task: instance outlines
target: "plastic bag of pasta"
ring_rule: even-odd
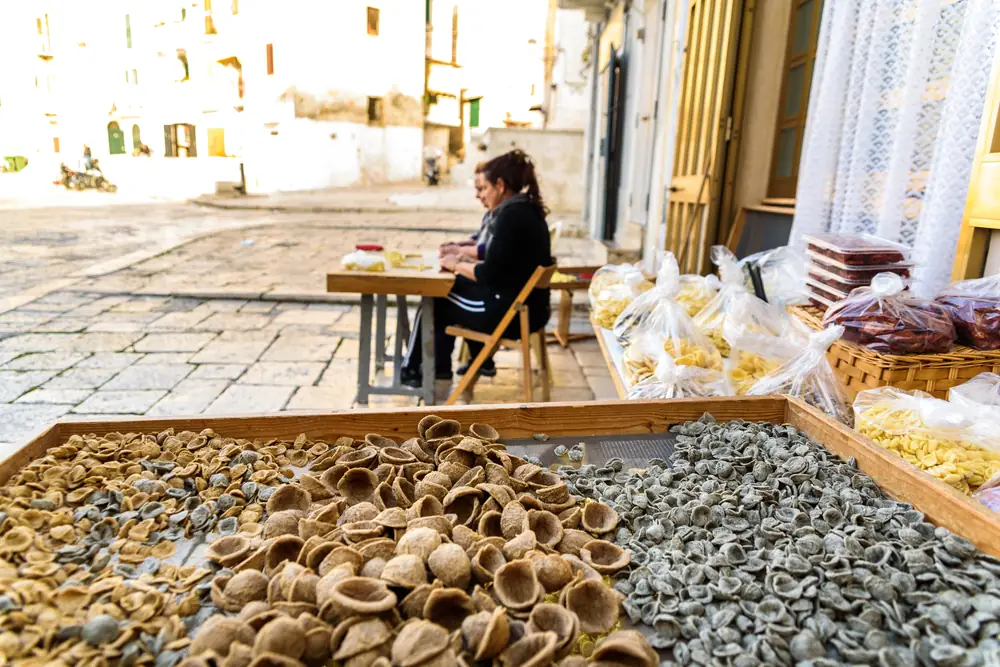
[[[342,268],[349,270],[354,270],[374,272],[384,272],[388,266],[388,261],[384,253],[376,251],[357,250],[344,256],[341,261]]]
[[[728,394],[724,376],[720,372],[695,366],[677,365],[669,354],[661,349],[656,363],[654,372],[632,387],[627,398],[633,400],[670,399],[674,398],[723,396]]]
[[[681,289],[681,278],[677,262],[673,254],[669,252],[662,252],[660,256],[660,267],[657,273],[656,286],[638,297],[623,311],[614,324],[613,331],[618,342],[624,347],[628,346],[632,340],[648,331],[661,334],[662,336],[701,344],[704,339],[685,309],[676,299]]]
[[[724,357],[729,355],[731,344],[724,339],[723,328],[729,318],[739,316],[741,326],[750,332],[774,335],[781,335],[790,325],[789,317],[782,309],[763,301],[745,289],[742,269],[734,254],[723,246],[713,246],[712,251],[712,259],[718,268],[721,284],[719,292],[697,315],[694,320],[696,324],[708,337]]]
[[[979,411],[984,416],[995,416],[1000,420],[1000,375],[994,373],[984,372],[976,376],[964,384],[951,388],[949,392],[949,401],[965,408]]]
[[[625,308],[638,296],[652,289],[652,283],[646,279],[640,270],[630,265],[606,265],[597,271],[589,286],[589,293],[594,321],[603,328],[611,329],[615,321]]]
[[[1000,472],[1000,436],[995,429],[979,418],[978,412],[948,401],[941,400],[919,391],[908,392],[891,386],[860,392],[854,402],[855,428],[874,442],[956,489],[968,495],[978,490]]]
[[[843,327],[833,326],[810,334],[806,343],[799,353],[782,364],[772,372],[760,378],[747,390],[746,395],[751,396],[786,394],[798,398],[849,425],[852,423],[852,414],[840,383],[826,357],[827,349],[843,335]]]
[[[718,292],[721,285],[718,277],[713,274],[706,276],[702,276],[694,274],[685,274],[680,277],[681,288],[676,297],[676,301],[683,305],[688,315],[694,317],[710,302]]]
[[[741,396],[746,394],[754,384],[763,378],[777,371],[782,365],[802,352],[808,341],[808,333],[780,336],[774,336],[768,333],[750,332],[739,323],[739,318],[731,318],[724,326],[724,337],[731,345],[730,355],[724,362],[725,371],[730,390],[735,395]]]

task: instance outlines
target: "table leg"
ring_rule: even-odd
[[[404,346],[404,340],[409,339],[408,324],[408,319],[406,307],[406,299],[404,295],[396,295],[397,305],[396,326],[394,346],[393,365],[393,387],[397,388],[401,386],[400,381],[400,375],[403,363]]]
[[[375,348],[375,372],[380,373],[384,368],[385,363],[387,304],[387,296],[383,294],[376,295],[376,317]]]
[[[372,315],[374,299],[373,295],[367,294],[361,294],[361,312],[359,338],[358,376],[357,397],[357,403],[367,406],[369,397],[369,391],[372,331]]]
[[[422,383],[424,406],[435,404],[434,390],[435,386],[435,368],[434,321],[434,297],[422,297],[421,327],[422,335],[422,358],[423,374]]]
[[[555,336],[560,345],[564,348],[569,347],[570,339],[569,335],[572,312],[572,292],[569,290],[561,290],[561,294],[559,308],[557,325]]]

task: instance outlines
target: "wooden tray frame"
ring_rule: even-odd
[[[16,471],[74,435],[160,431],[170,428],[199,431],[208,427],[227,437],[293,439],[302,432],[312,439],[332,439],[344,435],[359,438],[372,431],[397,439],[413,437],[418,420],[429,413],[456,419],[466,426],[474,422],[490,423],[506,438],[529,437],[534,434],[590,436],[604,434],[648,433],[663,432],[671,425],[697,419],[709,411],[720,421],[739,419],[789,424],[804,432],[844,459],[854,457],[860,470],[873,477],[889,496],[913,505],[931,521],[969,539],[985,552],[1000,558],[1000,515],[911,465],[852,430],[795,398],[783,396],[756,397],[504,405],[439,407],[374,410],[354,410],[323,414],[286,414],[233,417],[194,416],[179,418],[146,418],[80,422],[62,421],[55,423],[0,463],[0,483],[7,481]]]

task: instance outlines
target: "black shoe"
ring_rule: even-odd
[[[400,383],[404,386],[418,389],[422,387],[422,373],[418,370],[405,367],[400,370]]]
[[[496,376],[497,370],[494,362],[491,358],[481,366],[479,372],[479,376],[484,377],[491,378]],[[471,361],[461,366],[456,370],[456,374],[461,376],[467,373],[472,363]]]
[[[416,370],[403,367],[400,373],[400,383],[404,386],[415,388],[422,388],[423,376],[421,368]],[[446,380],[451,381],[453,378],[451,371],[437,371],[435,375],[435,380]]]

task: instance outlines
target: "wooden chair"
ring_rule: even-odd
[[[488,334],[457,326],[446,327],[446,333],[453,336],[481,342],[484,346],[445,403],[447,405],[454,405],[459,397],[473,385],[483,364],[500,346],[509,349],[521,348],[524,397],[527,402],[533,401],[531,361],[531,349],[533,338],[539,338],[536,343],[542,374],[542,401],[549,401],[549,369],[544,327],[535,332],[530,332],[528,307],[525,302],[534,289],[549,286],[550,279],[555,270],[555,266],[536,268],[492,334]],[[515,317],[519,317],[520,331],[520,340],[507,339],[502,336]]]

